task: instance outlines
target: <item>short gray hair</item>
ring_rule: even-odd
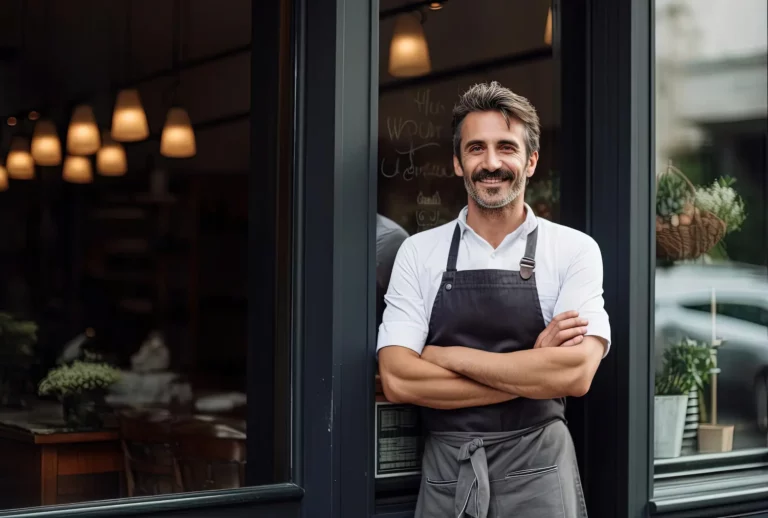
[[[452,122],[453,134],[453,149],[456,156],[461,158],[461,129],[464,120],[469,113],[475,112],[496,111],[502,114],[509,126],[511,116],[518,119],[524,124],[525,134],[526,156],[530,157],[532,153],[539,151],[540,137],[540,123],[538,115],[534,107],[527,98],[519,95],[493,81],[494,82],[475,84],[462,94],[458,102],[453,109],[453,118]]]

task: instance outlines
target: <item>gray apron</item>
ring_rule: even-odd
[[[422,420],[427,436],[422,466],[422,477],[415,518],[473,517],[478,518],[512,517],[517,518],[586,518],[587,514],[572,440],[564,419],[565,402],[563,398],[543,400],[517,398],[507,402],[487,406],[448,410],[422,408]],[[432,309],[427,344],[441,346],[459,345],[494,352],[509,352],[532,348],[545,325],[538,296],[534,271],[538,226],[527,236],[525,253],[518,270],[455,270],[462,231],[457,223],[453,236],[446,268]]]

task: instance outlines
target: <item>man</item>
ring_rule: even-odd
[[[543,518],[587,516],[571,437],[564,421],[564,397],[585,395],[610,343],[610,328],[602,297],[602,258],[597,244],[589,236],[536,217],[524,201],[526,182],[534,174],[538,159],[540,131],[538,115],[528,100],[495,83],[475,85],[462,95],[453,112],[455,174],[463,178],[469,201],[455,222],[408,237],[399,250],[390,280],[377,348],[383,391],[389,401],[420,405],[427,434],[416,517],[490,517]]]
[[[397,252],[403,241],[408,237],[408,233],[399,225],[390,219],[380,214],[377,214],[376,239],[376,280],[377,326],[381,324],[384,308],[384,294],[386,293]]]

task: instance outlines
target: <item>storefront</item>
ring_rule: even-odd
[[[263,1],[20,1],[0,6],[0,83],[0,227],[6,231],[0,259],[2,386],[0,405],[0,516],[273,516],[406,518],[413,515],[419,479],[419,425],[410,408],[388,404],[377,385],[376,338],[392,259],[405,237],[451,221],[466,202],[466,191],[451,169],[451,110],[459,92],[476,82],[496,80],[532,101],[542,121],[541,158],[525,197],[537,215],[583,231],[597,240],[603,256],[605,304],[611,320],[613,344],[586,396],[568,401],[567,417],[576,448],[589,514],[594,517],[682,517],[768,516],[768,49],[764,0],[627,0]]]

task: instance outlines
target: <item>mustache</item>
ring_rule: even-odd
[[[477,171],[473,173],[471,178],[473,182],[479,182],[490,179],[502,180],[507,180],[514,181],[515,177],[514,173],[510,169],[501,168],[496,170],[492,171],[484,169]]]

